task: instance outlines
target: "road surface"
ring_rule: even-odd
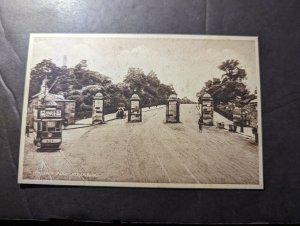
[[[198,129],[198,112],[195,105],[181,105],[181,123],[165,124],[165,107],[156,109],[143,113],[143,122],[129,123],[124,119],[114,120],[101,125],[63,131],[63,143],[60,151],[37,152],[36,148],[32,143],[33,136],[26,138],[23,175],[23,179],[46,180],[102,181],[109,182],[133,182],[156,183],[220,184],[259,184],[259,166],[258,147],[250,142],[250,138],[211,126],[204,126],[202,134]]]

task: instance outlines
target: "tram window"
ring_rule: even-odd
[[[42,131],[46,131],[47,129],[46,122],[42,122]]]
[[[49,121],[48,124],[48,131],[55,131],[56,123],[51,121]]]
[[[56,122],[56,126],[55,130],[58,131],[62,130],[61,129],[61,127],[62,123],[60,122]]]

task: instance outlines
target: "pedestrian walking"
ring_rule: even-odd
[[[63,125],[65,129],[68,125],[68,119],[64,119],[63,124]]]
[[[201,115],[198,121],[199,131],[200,132],[202,132],[203,118],[203,116]]]
[[[29,136],[30,128],[28,122],[26,125],[26,132],[25,133],[28,138]]]
[[[255,142],[257,145],[258,141],[258,131],[257,126],[256,126],[252,128],[252,133],[254,134],[255,138]]]
[[[238,122],[234,121],[233,124],[233,132],[236,132],[237,128]]]
[[[122,109],[120,109],[120,118],[122,118],[123,120],[124,116],[124,110]]]

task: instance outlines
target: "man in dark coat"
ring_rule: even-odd
[[[202,132],[203,118],[203,116],[201,115],[198,121],[199,128],[199,132]]]

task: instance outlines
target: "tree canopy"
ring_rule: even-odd
[[[212,97],[214,101],[215,109],[221,112],[225,112],[224,116],[231,118],[227,115],[232,115],[234,107],[242,107],[246,113],[247,117],[250,121],[251,126],[256,125],[257,123],[257,112],[255,108],[249,102],[257,97],[255,93],[252,94],[247,87],[243,82],[246,78],[246,71],[238,66],[240,65],[238,60],[229,59],[223,62],[217,67],[225,73],[221,75],[221,79],[217,78],[212,78],[212,80],[208,80],[202,88],[197,94],[200,102],[202,97],[205,93],[209,93]]]
[[[245,79],[247,75],[245,70],[239,67],[240,63],[238,60],[230,59],[225,61],[220,65],[217,67],[224,72],[226,72],[221,76],[223,80],[222,82],[231,81],[240,81],[240,82]]]
[[[140,97],[142,102],[142,106],[147,106],[165,104],[167,99],[172,93],[176,93],[173,86],[172,85],[168,85],[161,83],[157,76],[157,75],[153,70],[151,71],[146,75],[142,69],[138,68],[129,68],[128,71],[127,75],[125,76],[124,83],[128,86],[129,90],[136,90],[136,91]]]
[[[212,78],[212,80],[208,80],[203,88],[196,94],[199,98],[207,92],[213,97],[215,104],[226,103],[231,102],[235,102],[237,97],[242,97],[240,102],[245,104],[255,98],[255,94],[251,94],[247,87],[243,82],[247,77],[246,71],[240,67],[240,62],[234,59],[230,59],[221,63],[218,67],[221,71],[226,72],[221,75],[221,79],[219,78]]]
[[[129,68],[122,83],[113,84],[109,77],[98,72],[89,70],[87,60],[82,60],[72,68],[60,67],[53,63],[51,59],[45,59],[34,67],[31,71],[30,96],[31,96],[40,92],[40,87],[44,79],[47,78],[48,82],[47,81],[48,88],[52,87],[50,92],[55,94],[62,93],[66,99],[76,100],[76,112],[89,110],[92,103],[93,96],[98,92],[102,92],[105,99],[106,113],[115,111],[117,106],[121,104],[127,107],[129,106],[129,100],[134,91],[140,96],[142,105],[143,107],[164,104],[168,98],[172,93],[176,93],[173,86],[161,83],[156,73],[152,70],[147,74],[140,68]]]
[[[48,80],[48,84],[53,84],[57,78],[61,76],[63,72],[61,68],[56,66],[52,61],[51,59],[44,59],[39,63],[31,70],[30,77],[31,78],[30,83],[30,88],[29,93],[30,97],[40,92],[40,86],[43,80],[46,79]]]

